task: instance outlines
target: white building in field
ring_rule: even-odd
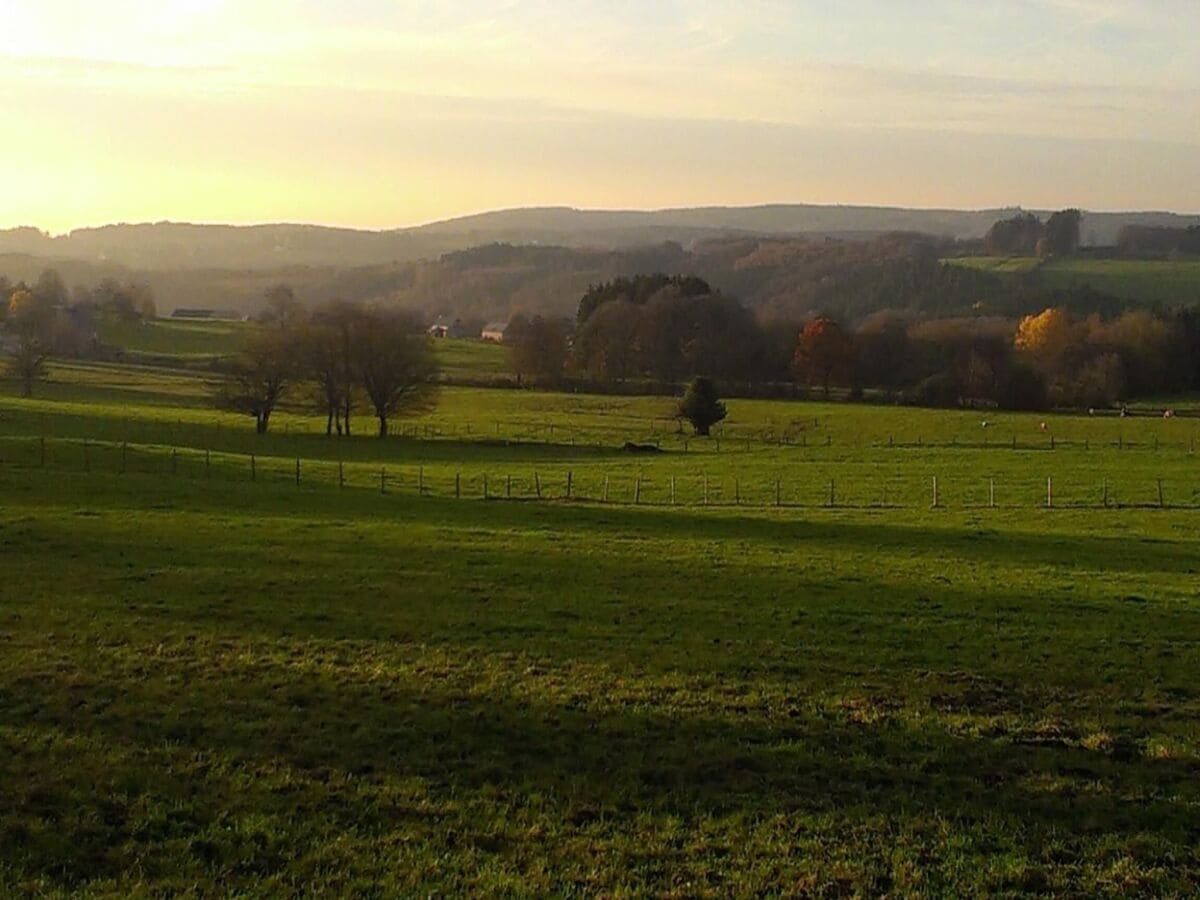
[[[480,336],[482,340],[497,343],[503,343],[506,330],[509,324],[505,322],[493,322],[487,324],[483,329]]]

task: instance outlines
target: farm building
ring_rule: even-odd
[[[444,318],[440,317],[426,330],[428,335],[435,338],[461,338],[466,336],[465,330],[460,319],[449,321]]]
[[[497,343],[504,343],[504,336],[508,326],[507,322],[493,322],[486,324],[481,333],[481,340]]]

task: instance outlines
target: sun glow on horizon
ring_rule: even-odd
[[[965,208],[994,206],[1200,209],[1200,36],[1177,26],[1189,9],[1183,1],[1037,0],[1001,12],[930,0],[899,13],[885,0],[856,0],[833,13],[804,2],[668,2],[643,11],[595,0],[576,4],[531,2],[405,4],[368,0],[342,4],[272,0],[170,0],[162,3],[110,0],[83,7],[65,0],[0,0],[0,96],[13,127],[0,150],[0,226],[34,225],[54,231],[115,221],[315,222],[374,228],[404,226],[482,210],[537,205],[626,208],[806,202]]]

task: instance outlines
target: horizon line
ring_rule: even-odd
[[[881,204],[773,201],[747,204],[705,204],[694,206],[634,207],[581,207],[564,204],[494,207],[447,217],[426,220],[415,224],[374,227],[315,221],[281,220],[230,221],[174,219],[121,220],[74,226],[64,231],[55,231],[28,223],[0,227],[0,233],[27,230],[33,230],[52,239],[68,237],[76,232],[122,227],[177,226],[243,228],[302,227],[380,234],[409,231],[492,215],[525,212],[566,212],[583,214],[596,213],[649,215],[703,211],[724,211],[737,212],[789,208],[870,210],[894,212],[974,214],[992,212],[1054,212],[1052,207],[1015,205],[959,207],[939,206],[905,206]],[[1085,214],[1102,215],[1165,215],[1200,218],[1200,211],[1186,211],[1166,209],[1101,208],[1073,207]]]

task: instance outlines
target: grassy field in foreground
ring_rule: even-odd
[[[144,367],[60,367],[37,399],[0,398],[0,894],[528,894],[1193,895],[1200,880],[1200,511],[1193,420],[1048,417],[992,416],[883,408],[732,401],[722,447],[674,436],[665,400],[454,389],[403,438],[327,440],[299,409],[280,415],[277,433],[256,439],[245,421],[210,410],[201,379]],[[587,498],[538,503],[478,500],[481,475],[519,474],[523,500],[535,470],[558,498],[569,470]],[[667,452],[632,456],[619,450],[625,439],[657,437]],[[1123,508],[1097,508],[1102,476],[1126,493]],[[1047,473],[1062,481],[1061,509],[1039,509]],[[796,493],[776,509],[767,486],[778,476]],[[945,507],[929,509],[929,477],[943,478]],[[998,509],[983,505],[985,478],[1004,486]],[[696,495],[703,473],[721,488],[705,508]],[[837,479],[838,505],[821,506],[826,478]],[[1169,508],[1154,508],[1156,479],[1167,482]],[[453,500],[454,475],[471,486],[472,499]],[[381,496],[374,481],[385,466],[395,479]],[[647,495],[635,506],[628,488],[640,476]],[[735,477],[749,494],[736,506],[729,492]],[[664,493],[670,477],[680,485],[679,506]],[[605,476],[615,496],[596,503]]]
[[[1044,262],[1032,257],[965,257],[945,260],[949,264],[987,271],[1002,275],[1028,275],[1049,288],[1065,288],[1088,285],[1098,291],[1141,303],[1170,305],[1190,305],[1200,303],[1200,259],[1154,260],[1098,259],[1083,257],[1052,259]]]

